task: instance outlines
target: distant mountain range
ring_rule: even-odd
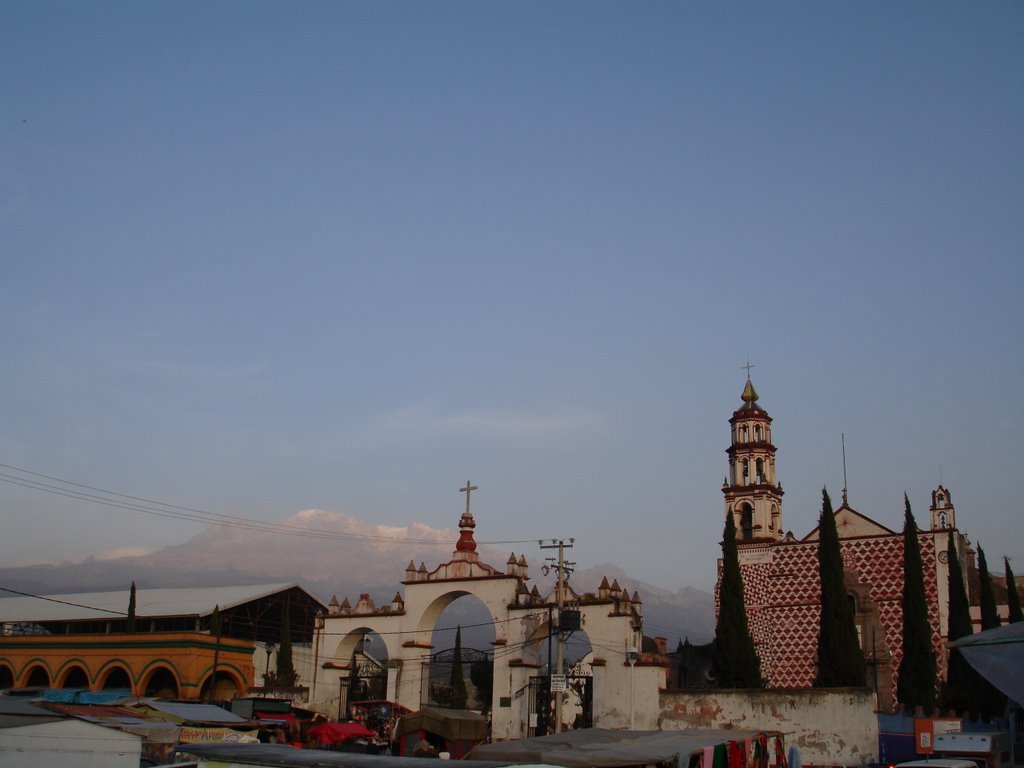
[[[296,582],[324,600],[348,597],[354,602],[361,593],[369,593],[378,605],[387,604],[399,590],[409,561],[431,568],[450,559],[458,533],[417,524],[401,527],[375,525],[346,514],[319,510],[309,510],[293,514],[278,526],[299,531],[306,535],[293,535],[230,527],[209,527],[184,543],[167,547],[148,555],[99,560],[92,557],[80,563],[0,568],[0,586],[33,594],[75,593],[124,589],[134,580],[139,589],[158,587],[200,587],[284,582]],[[645,635],[666,637],[671,651],[678,641],[705,642],[714,636],[713,595],[690,587],[673,592],[629,578],[621,568],[608,564],[577,571],[569,580],[577,592],[596,592],[602,578],[618,582],[623,588],[638,592],[644,604]],[[502,570],[510,553],[481,546],[481,559]],[[543,593],[551,583],[550,578],[542,575],[538,563],[531,568],[531,575]]]

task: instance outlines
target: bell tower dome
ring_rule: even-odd
[[[782,485],[776,480],[775,463],[776,449],[772,442],[772,419],[758,402],[759,397],[751,381],[748,367],[748,377],[741,396],[743,403],[734,413],[730,420],[731,432],[731,444],[727,451],[729,466],[729,474],[722,487],[725,498],[725,513],[733,515],[739,543],[748,543],[777,541],[782,538]]]

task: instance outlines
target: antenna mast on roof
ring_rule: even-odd
[[[845,448],[845,433],[841,433],[842,439],[842,458],[843,462],[844,484],[842,491],[843,506],[847,505],[848,499],[847,476],[847,472]]]

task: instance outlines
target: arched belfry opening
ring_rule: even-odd
[[[629,727],[631,713],[622,704],[632,689],[647,692],[637,700],[657,701],[657,689],[665,683],[663,663],[638,651],[642,644],[642,602],[638,595],[604,580],[596,592],[577,592],[566,580],[544,579],[542,584],[531,583],[526,554],[512,552],[500,568],[485,562],[476,540],[477,522],[470,503],[477,486],[467,483],[460,491],[465,494],[465,509],[459,518],[459,534],[450,558],[432,567],[411,561],[405,566],[402,588],[388,603],[379,605],[366,593],[355,602],[331,600],[329,613],[318,622],[314,642],[315,668],[309,706],[329,716],[335,716],[339,676],[348,670],[356,638],[375,632],[386,650],[383,706],[415,711],[427,705],[458,706],[488,715],[493,739],[523,738],[533,733],[543,701],[536,702],[537,679],[557,678],[559,686],[587,688],[585,696],[563,696],[562,726]],[[562,637],[564,655],[561,676],[550,660],[549,644]],[[656,727],[657,711],[641,712],[639,723]],[[589,637],[602,638],[599,646],[590,644]],[[456,666],[461,671],[462,685],[457,682]]]

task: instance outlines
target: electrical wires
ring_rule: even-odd
[[[0,482],[93,504],[160,517],[177,519],[215,526],[247,530],[255,532],[354,542],[434,545],[440,547],[450,547],[450,538],[405,538],[397,539],[393,536],[351,533],[327,529],[257,521],[238,516],[215,513],[196,508],[172,504],[104,489],[1,463]],[[482,541],[478,543],[489,545],[536,542],[536,538],[522,540]]]

